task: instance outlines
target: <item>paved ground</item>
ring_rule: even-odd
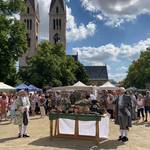
[[[7,123],[9,122],[1,122],[0,125],[0,150],[60,150],[58,149],[67,150],[115,150],[113,149],[122,150],[150,150],[150,122],[146,124],[138,123],[134,123],[133,127],[130,131],[129,138],[129,142],[124,144],[116,140],[118,136],[118,127],[116,126],[111,122],[110,123],[110,136],[109,140],[104,141],[97,146],[96,147],[95,142],[89,141],[85,141],[66,139],[55,139],[51,140],[49,137],[49,121],[47,116],[43,119],[42,119],[37,116],[36,117],[32,117],[30,122],[29,131],[31,137],[29,138],[24,138],[18,139],[16,138],[18,130],[17,126],[10,124]]]

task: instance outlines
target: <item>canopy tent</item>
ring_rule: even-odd
[[[20,84],[17,86],[16,87],[17,90],[31,90],[31,88],[25,84],[23,83],[21,84]]]
[[[36,92],[43,91],[39,88],[38,88],[35,86],[31,84],[28,86],[30,89],[30,91],[34,91]]]
[[[3,83],[4,82],[0,82],[0,92],[9,91],[14,91],[15,89],[15,88]]]
[[[89,86],[86,85],[79,81],[78,82],[71,86],[67,86],[57,87],[52,88],[53,91],[67,91],[80,90],[85,90],[90,91],[88,90],[93,90],[93,87]]]
[[[100,90],[117,90],[119,88],[117,87],[108,81],[109,82],[107,82],[101,86],[97,88]]]
[[[129,87],[129,88],[125,90],[129,91],[135,91],[139,90],[135,87]]]
[[[77,87],[86,87],[88,86],[83,83],[79,81],[72,86]]]

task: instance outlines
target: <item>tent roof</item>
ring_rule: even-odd
[[[117,87],[108,81],[109,82],[107,82],[98,88],[100,90],[117,90],[119,88]]]
[[[88,86],[83,83],[79,81],[73,85],[74,86],[80,86],[78,87],[84,86]]]
[[[31,88],[25,84],[23,83],[17,86],[16,87],[17,90],[23,90],[27,89],[30,90]]]
[[[35,86],[31,84],[28,86],[31,90],[32,91],[41,91],[41,89],[36,87],[37,86]]]
[[[78,82],[71,86],[67,86],[57,87],[52,88],[52,90],[57,91],[66,91],[79,90],[88,90],[86,91],[91,90],[94,88],[90,86],[88,86],[79,81]]]
[[[101,86],[99,87],[117,87],[111,83],[109,81],[107,82]]]
[[[0,91],[11,90],[15,90],[15,88],[6,84],[5,84],[2,82],[0,82]]]

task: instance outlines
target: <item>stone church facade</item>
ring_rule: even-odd
[[[27,63],[28,59],[29,59],[36,55],[37,51],[38,44],[39,30],[40,17],[39,16],[39,5],[37,1],[38,0],[26,0],[26,2],[27,10],[20,15],[20,20],[25,23],[26,27],[28,31],[27,36],[28,49],[26,53],[22,55],[23,56],[19,58],[19,68],[22,68],[27,67]],[[65,1],[63,0],[52,0],[50,5],[49,14],[49,41],[54,44],[61,43],[63,44],[65,49],[66,49],[66,8]]]
[[[39,25],[40,21],[39,16],[39,6],[37,2],[37,0],[26,0],[27,9],[26,12],[21,14],[21,21],[24,22],[28,30],[27,38],[28,42],[28,50],[19,60],[19,64],[20,68],[23,67],[27,67],[27,62],[29,58],[31,58],[36,55],[38,43],[39,29]],[[49,12],[49,42],[54,44],[61,43],[62,43],[65,49],[66,49],[66,7],[65,0],[51,0],[51,2]],[[86,71],[89,76],[90,80],[89,84],[96,85],[100,85],[107,81],[108,81],[108,76],[107,67],[105,66],[85,66],[85,69]],[[78,55],[67,55],[68,57],[72,57],[75,61],[78,61]]]
[[[64,46],[66,50],[66,6],[64,0],[52,0],[51,3],[49,11],[49,41],[54,44],[61,43],[64,45]]]
[[[27,35],[27,39],[28,49],[26,53],[21,56],[23,57],[19,58],[19,67],[22,68],[26,67],[27,65],[27,63],[28,59],[29,59],[35,55],[36,55],[37,51],[38,44],[39,32],[39,25],[40,21],[39,16],[39,5],[36,0],[26,0],[26,11],[22,13],[21,12],[20,19],[23,23],[24,21],[24,23],[26,27],[28,32]]]

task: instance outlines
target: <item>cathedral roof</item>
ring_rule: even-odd
[[[85,69],[87,73],[89,76],[90,80],[108,80],[108,76],[107,67],[105,66],[85,66]]]
[[[63,9],[64,11],[65,9],[65,4],[64,0],[58,0],[60,4]],[[56,1],[57,0],[52,0],[50,6],[50,12],[54,6],[54,5]]]

